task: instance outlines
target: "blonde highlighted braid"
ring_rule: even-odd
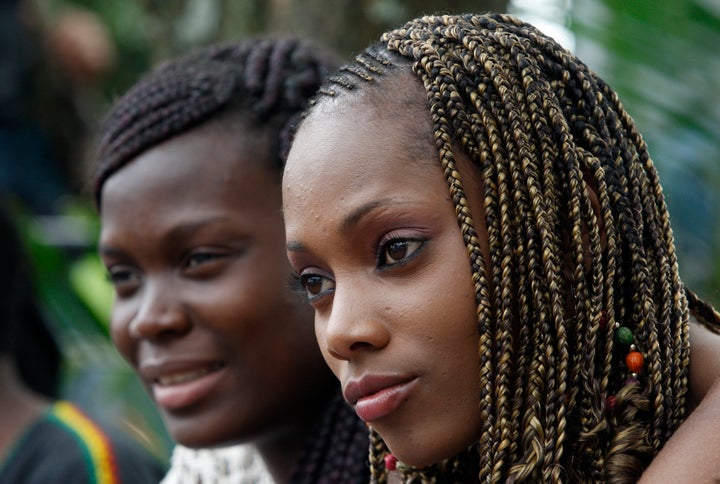
[[[705,316],[700,321],[717,332],[719,315],[684,288],[680,280],[669,218],[659,181],[645,144],[614,92],[583,63],[535,28],[505,14],[468,15],[426,16],[388,33],[328,81],[311,104],[359,91],[382,92],[389,80],[411,70],[424,84],[434,132],[434,140],[469,254],[476,294],[479,336],[481,439],[466,452],[429,469],[404,471],[406,482],[467,482],[468,478],[485,482],[634,482],[685,417],[689,355],[688,305]],[[480,171],[491,264],[486,266],[464,192],[481,188],[464,186],[455,164],[454,150],[460,145]],[[374,483],[388,479],[382,457],[389,452],[380,436],[371,431],[370,467]],[[626,368],[626,355],[637,352],[645,358],[639,367]],[[623,330],[632,342],[615,340]],[[596,194],[599,209],[593,208],[592,194]]]

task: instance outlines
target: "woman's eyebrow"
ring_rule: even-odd
[[[388,203],[392,200],[388,198],[386,199],[375,200],[361,205],[350,212],[344,219],[342,223],[342,231],[346,232],[353,228],[363,217],[378,207]]]
[[[121,250],[111,246],[100,244],[98,247],[98,253],[102,256],[111,257],[115,257],[124,256],[125,252]]]
[[[340,231],[346,233],[353,229],[362,219],[364,217],[379,207],[383,207],[392,204],[398,204],[409,203],[409,202],[390,197],[371,201],[361,205],[351,211],[342,221]],[[286,243],[286,250],[292,252],[304,252],[308,250],[303,243],[299,241],[295,241],[291,240]]]
[[[403,197],[388,197],[386,198],[380,199],[368,202],[352,210],[343,220],[341,227],[341,232],[348,232],[353,228],[367,215],[377,209],[392,206],[412,204],[416,203]]]
[[[306,252],[307,250],[304,244],[298,241],[288,241],[286,245],[286,250],[292,252]]]
[[[176,240],[181,239],[187,239],[204,228],[223,221],[228,218],[225,216],[212,216],[201,220],[179,224],[171,228],[165,233],[161,235],[161,240],[165,243],[171,243]],[[124,254],[124,251],[111,246],[106,245],[101,242],[98,246],[98,252],[102,255],[115,256]]]

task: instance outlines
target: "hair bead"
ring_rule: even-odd
[[[640,352],[636,351],[631,351],[626,357],[625,359],[627,367],[632,373],[639,374],[641,373],[644,365],[644,357]]]
[[[620,327],[616,329],[615,334],[616,340],[620,343],[628,346],[632,344],[634,340],[633,332],[628,328],[624,326],[620,326]]]

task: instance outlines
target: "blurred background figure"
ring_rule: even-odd
[[[11,209],[26,240],[32,264],[36,270],[37,300],[32,302],[44,316],[44,326],[35,325],[35,331],[52,332],[55,341],[42,338],[49,350],[28,352],[15,348],[19,357],[36,353],[46,356],[54,372],[46,377],[52,384],[52,396],[66,398],[81,404],[92,416],[122,428],[123,433],[141,442],[158,457],[166,458],[167,437],[144,392],[110,344],[103,321],[109,299],[99,263],[93,256],[94,221],[91,208],[83,207],[84,161],[92,122],[101,106],[101,87],[115,63],[116,53],[114,41],[100,16],[88,9],[68,4],[59,5],[51,13],[32,0],[0,0],[0,189],[12,203]]]
[[[4,202],[0,207],[0,250],[3,256],[0,260],[0,383],[0,482],[9,484],[30,482],[67,483],[93,482],[100,483],[156,483],[164,471],[161,465],[145,450],[113,430],[106,428],[91,418],[76,404],[59,399],[61,355],[37,302],[32,277],[32,268],[25,254],[21,237],[14,225],[14,221]]]
[[[0,186],[19,197],[33,213],[50,214],[61,212],[69,196],[77,196],[82,186],[84,151],[87,145],[90,120],[95,117],[94,107],[98,87],[115,63],[115,47],[109,32],[100,18],[94,12],[76,7],[65,7],[54,15],[51,21],[44,22],[32,2],[19,0],[0,0]]]
[[[49,136],[41,127],[41,122],[34,113],[32,85],[40,57],[39,46],[30,29],[23,19],[21,2],[17,0],[1,0],[0,9],[0,186],[20,197],[31,210],[37,213],[49,213],[55,210],[56,201],[68,192],[68,179],[60,159],[52,148]],[[73,120],[68,118],[68,124],[73,125]]]

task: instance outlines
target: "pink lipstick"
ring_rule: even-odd
[[[408,398],[417,385],[418,379],[415,377],[399,376],[367,376],[357,380],[351,380],[345,385],[344,392],[345,399],[354,407],[357,414],[364,421],[371,422],[389,415],[398,409]]]

